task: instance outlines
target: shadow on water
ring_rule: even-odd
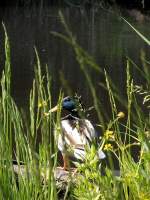
[[[39,8],[22,8],[8,7],[4,9],[0,7],[0,20],[4,22],[6,26],[10,40],[11,49],[12,71],[12,93],[18,105],[25,108],[28,103],[29,91],[31,87],[34,74],[34,67],[35,59],[34,46],[37,47],[43,68],[48,64],[48,68],[52,78],[52,93],[54,104],[56,103],[60,88],[63,88],[60,79],[60,72],[63,72],[64,77],[68,82],[73,92],[76,92],[82,96],[85,103],[88,107],[92,105],[92,100],[91,95],[84,77],[81,72],[72,50],[65,42],[53,36],[50,32],[53,31],[64,33],[64,28],[62,27],[58,13],[59,8],[55,7]],[[141,50],[144,50],[147,55],[150,51],[144,43],[117,15],[101,9],[90,9],[90,10],[71,8],[61,8],[62,11],[70,28],[75,35],[79,44],[93,56],[101,68],[106,69],[116,85],[118,86],[121,94],[125,95],[125,90],[126,58],[127,56],[133,60],[137,64],[141,67],[140,54]],[[93,79],[94,84],[97,90],[98,97],[101,98],[104,108],[109,117],[109,102],[105,91],[100,88],[99,83],[104,81],[105,78],[93,71],[89,71]],[[150,27],[147,21],[139,22],[130,17],[130,22],[134,24],[138,30],[147,36],[150,30]],[[2,25],[0,31],[0,42],[1,66],[0,71],[2,71],[2,65],[4,58],[3,52],[4,39]],[[142,81],[141,77],[132,69],[138,84]],[[98,122],[93,111],[91,117],[95,123]]]

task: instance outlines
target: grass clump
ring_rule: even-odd
[[[26,116],[21,112],[15,103],[11,95],[11,72],[10,51],[9,40],[6,31],[5,26],[3,25],[5,33],[5,55],[6,59],[5,64],[5,68],[2,73],[1,84],[0,111],[1,109],[0,124],[1,129],[0,138],[0,199],[57,199],[56,185],[53,173],[56,165],[57,156],[57,147],[54,141],[55,137],[52,132],[52,119],[50,115],[47,119],[44,117],[43,113],[47,111],[51,106],[50,83],[51,83],[48,71],[46,77],[42,76],[40,63],[36,49],[37,62],[35,68],[35,78],[33,81],[33,85],[30,93],[29,106],[29,114]],[[22,160],[25,167],[23,177],[19,176],[17,181],[13,163],[13,159],[21,169]],[[41,143],[38,143],[38,137],[41,137]],[[45,176],[46,183],[41,184]],[[56,124],[60,121],[58,114]]]
[[[87,151],[85,162],[76,164],[79,175],[73,183],[68,183],[65,195],[62,198],[86,200],[111,199],[133,200],[136,199],[146,200],[150,199],[150,194],[149,190],[150,186],[150,139],[149,94],[150,82],[148,78],[149,69],[148,67],[149,63],[143,55],[142,58],[144,69],[141,74],[145,79],[145,85],[138,87],[131,73],[131,67],[134,63],[129,59],[127,60],[126,81],[126,98],[123,103],[124,111],[120,111],[118,104],[122,100],[119,95],[106,70],[102,71],[94,61],[78,44],[66,24],[62,14],[61,16],[62,22],[67,32],[67,36],[57,33],[52,33],[62,38],[72,46],[79,64],[89,87],[101,129],[103,133],[103,137],[99,139],[99,143],[97,146],[93,145]],[[1,82],[0,111],[1,111],[0,120],[0,192],[0,199],[58,199],[58,192],[54,175],[54,171],[57,164],[57,134],[53,134],[53,126],[55,126],[59,135],[60,133],[61,105],[55,119],[52,118],[50,113],[48,117],[44,117],[44,113],[48,111],[51,107],[51,79],[46,66],[46,76],[42,75],[40,62],[37,51],[35,50],[37,61],[35,68],[35,76],[30,94],[28,114],[24,115],[17,106],[11,95],[11,68],[9,40],[4,25],[5,35],[5,67],[2,73]],[[107,90],[111,109],[111,113],[109,118],[106,122],[103,112],[102,104],[97,96],[95,87],[87,69],[88,67],[105,76],[105,83],[104,87]],[[21,161],[25,164],[24,176],[20,176],[16,179],[13,162],[14,158],[21,170]],[[107,155],[107,161],[99,161],[96,151],[103,150]],[[139,96],[142,96],[144,105],[146,104],[146,114],[143,109],[139,101]],[[116,176],[115,171],[116,160],[119,166],[119,176]],[[58,104],[60,105],[64,94],[60,93]],[[149,41],[142,36],[145,42]],[[37,138],[41,138],[40,144]],[[136,151],[137,156],[133,155]],[[136,150],[132,151],[136,146]]]
[[[100,143],[99,148],[104,150],[107,155],[107,163],[105,167],[103,162],[99,163],[95,153],[97,150],[91,149],[91,151],[87,153],[85,163],[77,164],[79,172],[84,176],[80,176],[73,190],[73,196],[77,199],[126,199],[124,200],[133,199],[150,199],[150,194],[149,189],[150,185],[149,178],[149,164],[150,142],[149,136],[150,132],[149,103],[149,87],[150,89],[148,74],[150,73],[149,68],[149,61],[145,60],[143,52],[141,58],[144,70],[142,70],[136,66],[136,67],[142,74],[146,89],[143,91],[144,84],[138,87],[131,72],[131,67],[134,66],[134,62],[127,58],[126,77],[126,99],[122,99],[112,81],[106,70],[102,71],[98,65],[94,61],[79,45],[69,29],[62,14],[60,12],[60,17],[65,28],[67,35],[67,37],[59,33],[53,33],[54,35],[63,39],[72,46],[81,69],[84,73],[87,84],[91,92],[91,96],[93,97],[93,104],[97,113],[100,126],[102,128],[103,136],[99,143]],[[104,75],[106,82],[104,86],[108,93],[111,110],[111,114],[108,121],[105,121],[102,105],[96,94],[96,90],[91,77],[88,72],[88,67]],[[128,22],[124,20],[141,38],[148,46],[150,41]],[[114,167],[116,164],[116,159],[118,163],[120,175],[118,176],[115,175]],[[139,95],[142,95],[144,104],[148,105],[145,110],[141,104]],[[119,109],[118,102],[121,103],[124,108],[124,112]],[[103,177],[100,171],[104,168],[104,175]]]

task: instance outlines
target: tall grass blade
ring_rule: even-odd
[[[123,20],[134,30],[137,34],[137,36],[138,34],[143,41],[145,41],[150,47],[150,40],[148,39],[141,33],[132,25],[124,18],[122,17]]]

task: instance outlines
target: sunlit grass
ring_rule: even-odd
[[[55,137],[52,132],[52,117],[45,118],[43,113],[47,111],[51,106],[51,95],[50,89],[51,83],[48,71],[46,77],[42,76],[40,63],[36,49],[35,51],[37,58],[37,63],[35,67],[35,78],[33,81],[33,86],[30,93],[29,106],[29,113],[26,118],[19,110],[11,96],[11,69],[9,40],[6,31],[5,26],[3,25],[5,32],[5,52],[6,58],[4,71],[2,72],[1,85],[0,111],[1,109],[0,123],[1,130],[0,141],[0,199],[57,199],[56,185],[54,178],[54,168],[56,167],[57,153],[57,147],[55,143]],[[13,160],[15,159],[19,166],[21,161],[23,161],[25,168],[24,176],[18,176],[17,181],[13,168]],[[45,185],[42,179],[41,174],[46,176],[46,180]],[[56,122],[59,127],[60,117],[58,114]],[[37,137],[41,136],[41,143],[39,144]],[[40,102],[41,106],[38,106]]]
[[[108,75],[106,69],[103,73],[95,62],[78,44],[75,38],[69,29],[62,14],[60,12],[60,17],[65,28],[66,32],[66,36],[56,33],[53,34],[65,40],[73,49],[80,67],[84,74],[93,99],[93,104],[97,113],[99,123],[104,135],[100,141],[100,146],[98,147],[104,150],[107,154],[107,164],[106,164],[104,176],[101,175],[100,171],[103,167],[103,162],[98,163],[97,159],[95,156],[97,151],[92,148],[88,153],[84,164],[77,164],[79,172],[82,172],[82,175],[77,182],[73,192],[74,196],[78,199],[150,199],[150,194],[149,189],[150,184],[149,179],[149,160],[150,144],[148,139],[150,132],[149,133],[150,128],[149,107],[147,107],[147,111],[148,115],[143,112],[143,108],[139,100],[139,94],[143,96],[143,103],[149,103],[149,87],[150,89],[148,74],[149,76],[149,63],[145,58],[143,52],[141,57],[144,70],[139,69],[136,65],[136,69],[142,72],[145,84],[142,85],[146,88],[142,94],[142,88],[138,94],[136,88],[136,83],[133,75],[132,77],[131,69],[133,62],[129,59],[127,59],[126,74],[126,98],[122,99],[117,89],[112,82],[110,75]],[[99,99],[96,94],[95,85],[93,85],[93,81],[88,72],[88,68],[95,70],[105,76],[106,83],[101,86],[107,90],[111,107],[111,111],[109,117],[109,122],[104,121],[103,109]],[[113,172],[114,170],[114,156],[119,164],[120,177],[116,177]],[[131,27],[141,38],[148,46],[150,41],[131,25],[126,21]],[[118,102],[122,103],[124,107],[123,111],[120,110]],[[138,155],[133,155],[133,148],[137,147],[134,151]],[[133,160],[136,156],[137,160]]]
[[[106,70],[102,71],[90,55],[80,47],[66,24],[62,14],[60,14],[61,19],[66,31],[67,36],[53,32],[53,34],[60,37],[70,44],[74,51],[77,60],[86,80],[93,99],[93,105],[95,108],[103,136],[99,140],[98,145],[92,144],[91,149],[87,149],[87,155],[84,163],[76,163],[77,169],[80,175],[76,177],[73,183],[70,182],[66,187],[66,192],[63,198],[68,199],[93,200],[104,199],[132,200],[137,199],[146,200],[150,199],[150,183],[149,179],[150,175],[150,131],[149,94],[150,82],[148,77],[149,71],[149,63],[143,53],[141,57],[144,70],[140,70],[145,81],[143,88],[136,85],[134,78],[131,73],[131,68],[134,63],[129,59],[127,60],[126,73],[126,99],[123,100],[124,110],[120,110],[118,103],[123,101]],[[0,111],[0,153],[0,199],[58,199],[58,192],[54,175],[54,171],[57,164],[57,137],[61,131],[60,123],[61,115],[61,102],[64,94],[60,92],[58,103],[59,107],[58,111],[55,117],[49,114],[46,118],[44,114],[51,108],[51,80],[47,66],[45,75],[42,76],[40,60],[36,48],[35,51],[37,61],[35,67],[35,76],[30,93],[28,113],[24,115],[17,106],[11,95],[11,65],[9,40],[6,31],[5,26],[3,25],[5,33],[5,55],[6,59],[4,69],[2,73],[1,82]],[[108,91],[109,103],[111,108],[109,118],[106,122],[100,100],[97,96],[96,90],[92,79],[87,70],[89,67],[99,73],[103,74],[105,78],[105,82],[102,86]],[[21,169],[21,160],[24,164],[25,168],[24,175],[17,178],[13,168],[13,162],[14,158]],[[99,161],[96,153],[98,149],[105,151],[107,158],[107,164],[105,161]],[[144,105],[146,104],[146,110],[148,117],[143,111],[141,105],[138,100],[139,96],[142,96]],[[117,160],[120,172],[119,176],[114,175],[115,164],[113,160]],[[138,161],[134,160],[132,153],[134,147],[138,148]],[[143,40],[149,44],[145,38],[139,34]],[[57,128],[54,135],[53,127]],[[37,139],[40,138],[40,143]]]

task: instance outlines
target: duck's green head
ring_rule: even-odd
[[[62,108],[66,110],[71,112],[74,111],[75,111],[76,107],[76,103],[74,99],[69,96],[68,96],[64,98],[62,102]]]
[[[80,116],[81,118],[83,111],[84,113],[84,110],[79,97],[75,96],[75,97],[68,96],[66,97],[62,100],[62,109],[65,110],[69,111],[71,113],[75,116]],[[49,110],[48,114],[49,113],[57,111],[58,107],[59,106],[56,106],[50,110]]]
[[[86,114],[86,110],[85,110],[81,100],[81,96],[76,95],[72,97],[69,96],[64,98],[62,102],[62,107],[63,109],[68,111],[71,112],[72,115],[78,117],[83,118],[87,117]]]

